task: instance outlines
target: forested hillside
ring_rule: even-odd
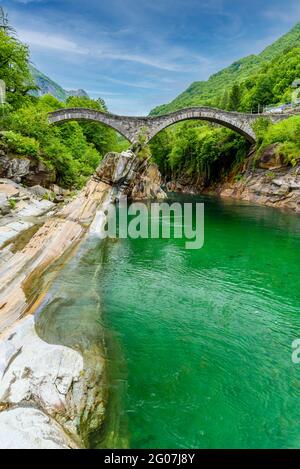
[[[287,89],[291,84],[294,78],[299,78],[299,64],[300,52],[298,48],[300,43],[300,22],[294,28],[263,51],[258,55],[252,55],[239,60],[223,70],[211,76],[208,81],[195,82],[191,84],[189,88],[172,101],[171,103],[160,106],[152,110],[151,115],[156,115],[174,111],[181,108],[191,106],[206,105],[224,108],[230,107],[229,98],[233,85],[236,84],[240,85],[241,90],[241,94],[245,95],[240,109],[250,110],[252,105],[254,110],[258,100],[257,98],[263,98],[261,104],[275,104],[281,101],[289,100],[291,91]],[[280,73],[284,74],[280,77],[281,84],[270,92],[272,83],[268,83],[269,78],[276,69],[276,63],[278,57],[282,65]],[[260,82],[258,87],[259,91],[255,93],[253,90],[258,75]],[[284,62],[289,51],[289,63],[285,66]],[[268,94],[261,96],[261,92],[266,87]],[[278,75],[273,77],[273,81],[277,81]],[[267,78],[263,77],[267,72]],[[293,47],[298,49],[292,51]]]
[[[257,56],[250,56],[236,62],[229,67],[212,76],[207,82],[195,82],[183,93],[170,104],[158,107],[152,111],[152,115],[170,112],[184,107],[200,105],[212,106],[231,111],[250,112],[257,112],[267,106],[290,102],[293,89],[291,84],[300,77],[300,22],[293,29]],[[166,178],[175,179],[182,176],[201,178],[205,185],[224,178],[229,172],[237,171],[247,154],[249,147],[239,136],[226,129],[218,129],[212,125],[196,122],[187,122],[167,129],[156,136],[151,145],[152,152],[154,159],[159,165]],[[256,131],[258,136],[257,151],[261,152],[269,145],[276,143],[276,150],[287,164],[295,165],[299,161],[300,153],[300,141],[299,137],[300,117],[296,116],[280,124],[272,125],[264,120],[258,123]]]

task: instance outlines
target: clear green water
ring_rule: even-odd
[[[111,398],[105,434],[100,432],[92,437],[92,446],[128,446],[134,448],[269,448],[300,447],[300,366],[291,362],[291,342],[300,335],[300,216],[267,208],[209,198],[205,200],[205,245],[200,251],[184,250],[184,240],[120,240],[86,244],[80,255],[69,263],[53,286],[49,302],[42,315],[52,316],[46,337],[61,335],[59,341],[88,347],[88,337],[95,341],[100,340],[99,321],[103,320],[107,331]],[[204,199],[189,196],[188,200],[199,201]],[[102,317],[99,308],[99,298],[101,302]]]

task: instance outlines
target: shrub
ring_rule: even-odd
[[[57,175],[57,181],[60,185],[73,188],[80,188],[85,182],[88,176],[92,174],[101,160],[101,156],[93,144],[88,142],[84,130],[78,122],[72,122],[57,126],[52,126],[48,124],[47,116],[49,111],[64,106],[54,98],[47,95],[35,102],[25,105],[19,109],[8,114],[3,121],[3,126],[7,129],[4,133],[7,142],[16,153],[37,157],[45,163],[49,168],[54,169]]]
[[[7,144],[10,150],[18,154],[23,155],[34,157],[37,157],[39,153],[39,143],[33,138],[27,137],[13,131],[3,131],[2,134],[3,139]]]
[[[219,180],[231,171],[232,167],[238,164],[246,155],[249,146],[244,138],[229,130],[224,128],[218,128],[196,121],[191,121],[178,124],[171,128],[164,130],[154,137],[150,144],[154,161],[158,163],[164,175],[171,178],[178,177],[184,175],[199,177],[206,183],[215,182]]]
[[[259,119],[257,126],[254,126],[254,130],[257,132],[258,138],[257,147],[258,153],[262,153],[266,147],[274,143],[278,143],[276,150],[277,154],[282,156],[287,164],[296,165],[300,158],[300,116],[293,116],[275,124],[268,124],[264,129],[262,124]]]
[[[16,207],[17,201],[15,199],[11,198],[8,202],[11,209],[14,210]]]

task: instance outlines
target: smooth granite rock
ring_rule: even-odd
[[[79,447],[68,437],[59,424],[38,409],[27,407],[21,407],[5,411],[0,413],[0,449],[75,449]]]
[[[37,334],[34,323],[34,317],[30,315],[21,321],[10,331],[0,343],[0,411],[0,448],[15,446],[13,447],[47,448],[49,439],[51,447],[55,444],[59,447],[81,447],[89,429],[100,426],[104,415],[103,393],[98,390],[104,387],[104,360],[94,351],[89,351],[90,356],[95,353],[95,358],[84,361],[83,356],[77,351],[62,345],[49,344],[40,338]],[[7,438],[1,438],[1,429],[6,428]]]

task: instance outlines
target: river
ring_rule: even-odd
[[[182,239],[92,240],[85,242],[60,273],[47,295],[46,303],[37,320],[38,329],[45,340],[64,344],[83,351],[104,338],[107,346],[108,382],[110,395],[106,424],[91,436],[90,447],[173,448],[295,448],[300,447],[300,365],[292,362],[292,341],[300,336],[300,215],[240,202],[193,196],[173,195],[175,201],[205,201],[205,244],[201,250],[186,250]]]

